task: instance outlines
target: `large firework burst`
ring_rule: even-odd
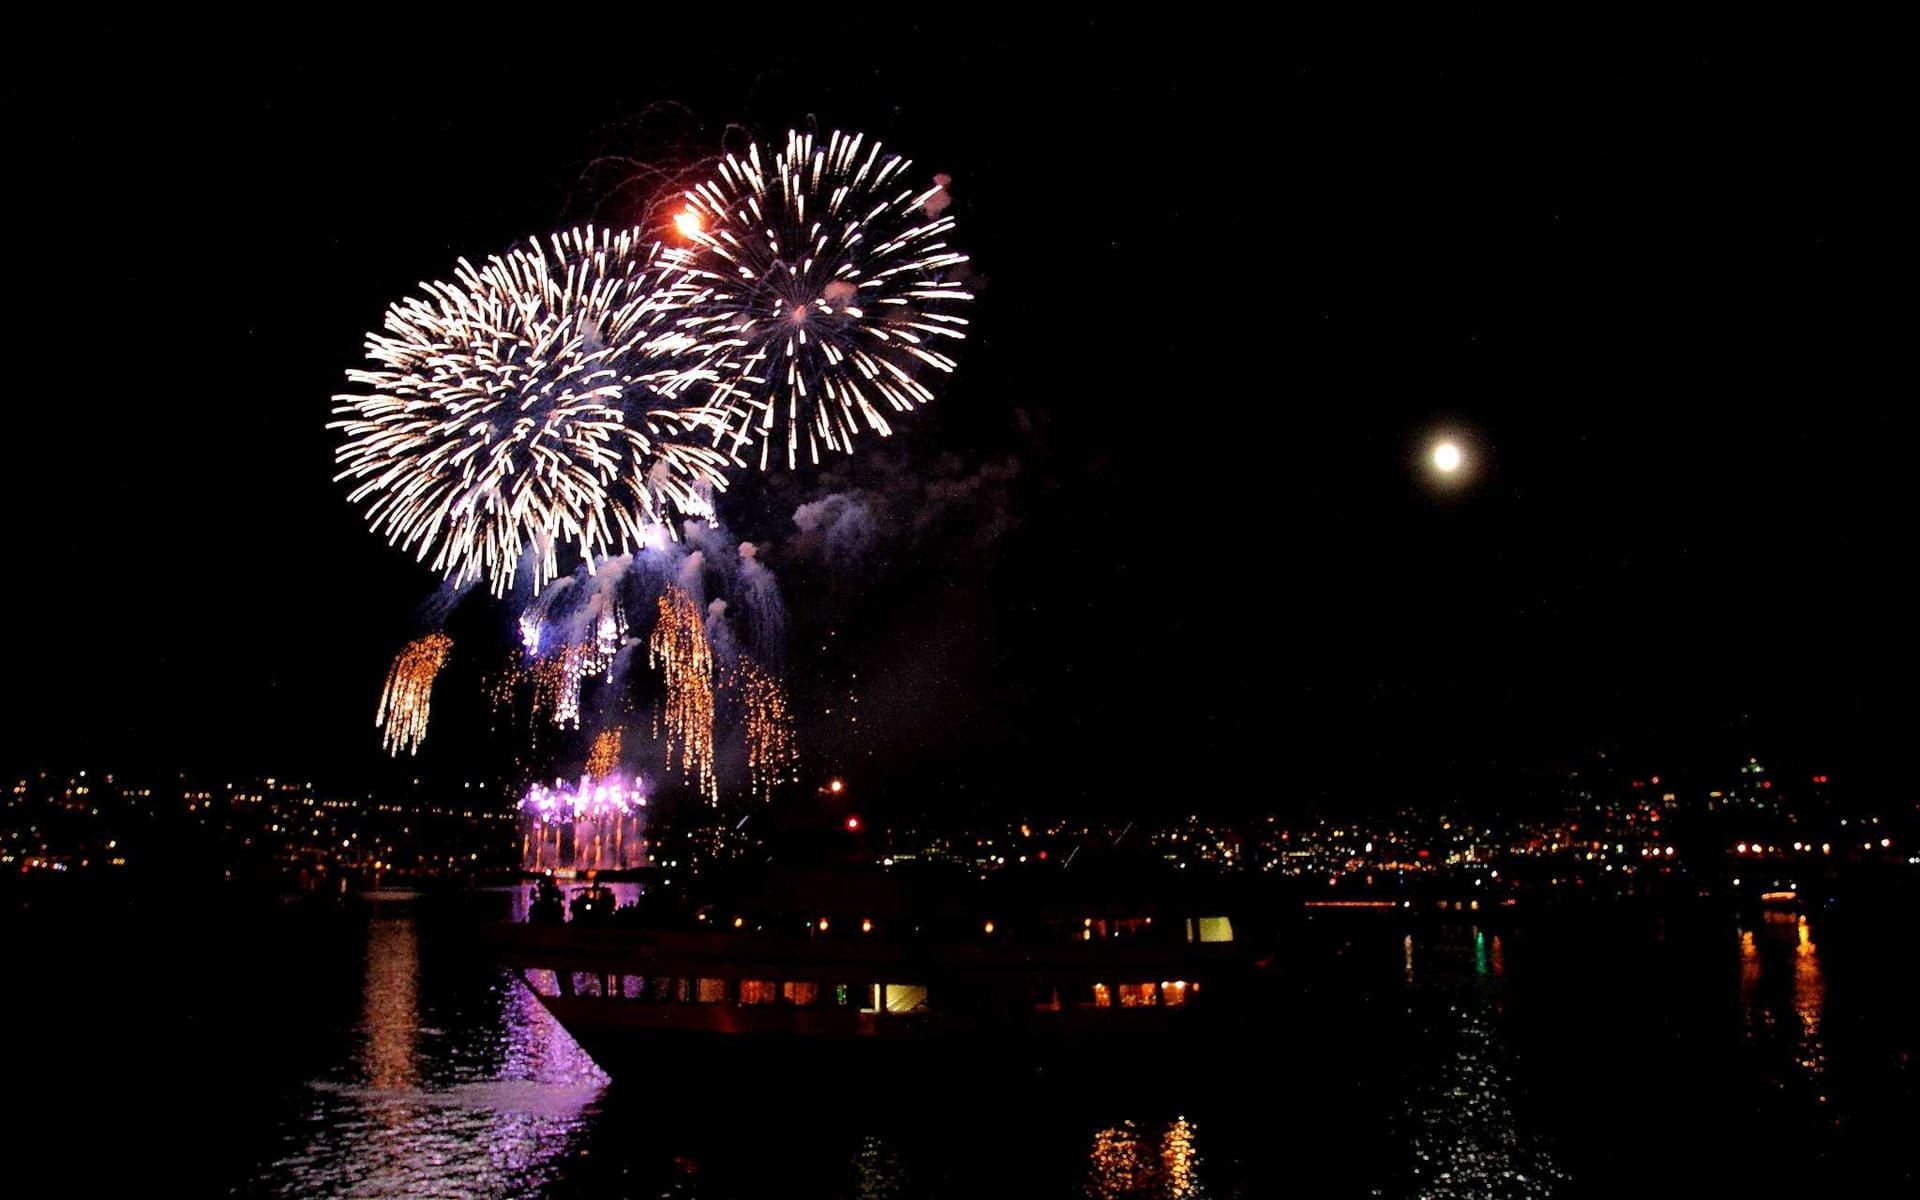
[[[631,231],[617,234],[589,227],[554,235],[475,266],[462,258],[453,281],[421,284],[423,294],[394,304],[365,347],[373,368],[348,371],[348,381],[366,391],[335,396],[333,427],[346,434],[336,457],[355,503],[366,501],[369,524],[461,585],[485,577],[497,595],[507,589],[530,548],[535,589],[558,572],[557,550],[570,543],[584,556],[615,554],[641,541],[643,530],[679,514],[711,516],[705,488],[724,486],[722,456],[690,436],[703,415],[678,413],[661,396],[683,377],[690,337],[669,328],[675,293],[656,246]]]
[[[816,463],[822,450],[849,450],[858,429],[891,432],[884,409],[905,412],[933,397],[918,377],[927,368],[946,373],[956,365],[943,349],[964,337],[967,321],[959,312],[972,295],[962,283],[967,257],[950,247],[945,177],[914,184],[910,161],[881,151],[880,143],[834,132],[820,148],[813,134],[789,133],[784,151],[763,153],[759,145],[722,161],[713,180],[691,189],[676,224],[685,244],[662,255],[686,276],[673,284],[689,294],[675,297],[676,327],[697,337],[702,365],[676,383],[698,406],[689,417],[713,429],[714,443],[738,463],[755,440],[762,469],[774,440],[783,441],[789,468],[804,454]]]

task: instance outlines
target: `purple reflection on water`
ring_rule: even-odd
[[[526,989],[503,972],[494,972],[473,998],[457,987],[443,1014],[424,1000],[418,931],[412,918],[378,918],[369,925],[360,1019],[351,1033],[359,1051],[333,1073],[308,1081],[309,1100],[280,1132],[274,1156],[255,1173],[249,1193],[293,1197],[503,1197],[536,1194],[558,1177],[608,1080]],[[497,1007],[497,1019],[487,1020],[459,1009],[464,1002]]]

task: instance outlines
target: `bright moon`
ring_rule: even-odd
[[[1444,473],[1452,473],[1458,470],[1462,463],[1462,453],[1455,443],[1449,441],[1441,443],[1434,448],[1432,458],[1435,468]]]

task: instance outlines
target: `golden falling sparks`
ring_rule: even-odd
[[[679,770],[697,780],[697,789],[717,804],[718,795],[713,766],[713,663],[699,606],[683,588],[668,584],[658,602],[658,618],[649,641],[649,665],[662,667],[667,693],[662,713],[656,718],[656,734],[665,736],[668,767],[674,767],[677,748]]]
[[[585,769],[588,775],[598,779],[603,779],[613,774],[618,766],[623,744],[623,730],[617,726],[602,731],[595,736],[585,763]]]
[[[753,793],[767,800],[777,785],[795,779],[798,759],[788,694],[780,679],[751,658],[742,657],[737,671],[730,681],[738,690],[739,699],[745,715],[745,743],[750,785]]]
[[[376,714],[376,727],[383,729],[383,746],[396,758],[403,747],[409,754],[415,753],[425,736],[429,717],[432,685],[448,656],[453,644],[452,639],[442,632],[435,632],[409,643],[396,657],[389,671]]]
[[[566,663],[562,654],[532,661],[524,670],[524,675],[532,681],[531,712],[536,722],[544,716],[562,725],[567,679]]]

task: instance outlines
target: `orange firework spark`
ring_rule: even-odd
[[[662,667],[667,691],[663,712],[656,720],[656,734],[664,733],[669,768],[674,764],[677,745],[681,772],[696,776],[698,789],[717,803],[717,788],[713,768],[713,664],[699,607],[684,589],[669,584],[658,601],[658,618],[649,642],[649,665]]]
[[[561,724],[567,680],[565,663],[561,654],[531,662],[524,671],[533,683],[531,705],[533,718],[537,720],[544,716],[551,718],[555,724]]]
[[[429,716],[432,684],[448,657],[453,644],[452,639],[442,632],[435,632],[409,643],[396,657],[388,674],[376,715],[376,727],[384,729],[383,745],[395,757],[404,746],[409,754],[414,754],[425,735]]]
[[[737,687],[745,716],[745,741],[750,784],[754,792],[764,798],[770,798],[774,787],[793,778],[798,762],[791,711],[786,690],[779,678],[751,658],[742,657],[736,674],[731,682]]]
[[[585,764],[585,769],[588,775],[598,779],[603,779],[611,775],[617,769],[622,748],[623,730],[617,726],[598,733],[593,742]]]

